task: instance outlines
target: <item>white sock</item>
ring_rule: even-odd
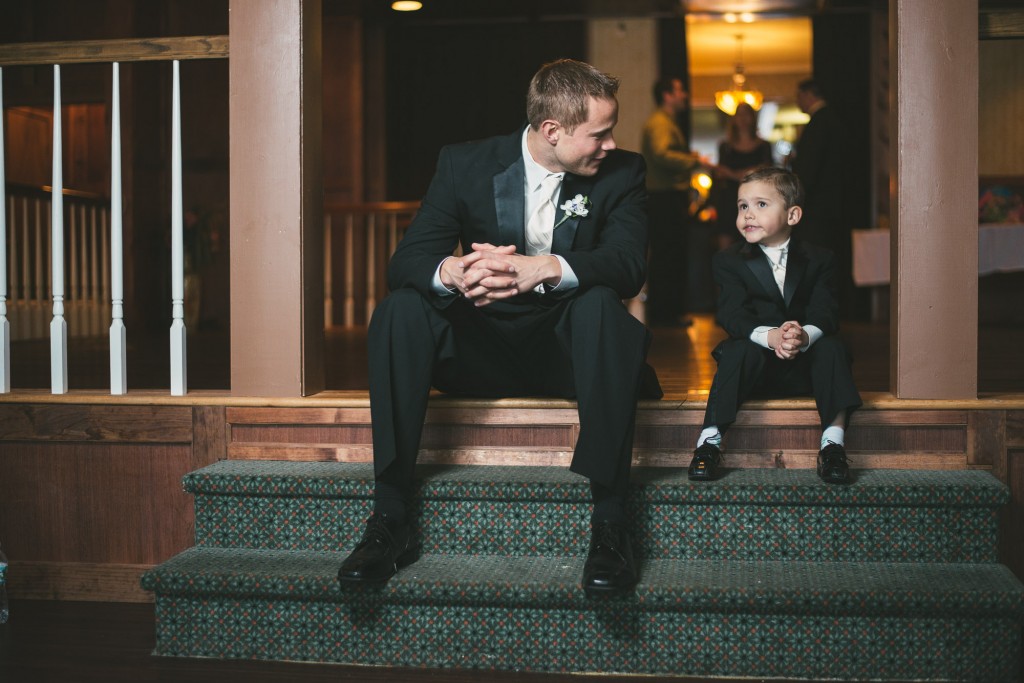
[[[698,447],[706,442],[716,446],[721,446],[722,436],[717,426],[710,426],[703,429],[698,439]]]
[[[821,437],[821,448],[824,448],[830,441],[835,444],[840,445],[844,445],[844,438],[845,428],[836,425],[832,425],[825,429]]]

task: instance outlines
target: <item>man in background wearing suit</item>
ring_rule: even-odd
[[[847,316],[853,312],[855,291],[852,276],[851,226],[848,222],[847,212],[837,211],[836,207],[846,206],[847,171],[849,156],[845,149],[849,136],[839,111],[825,100],[821,85],[812,78],[798,83],[796,99],[801,110],[810,117],[795,146],[790,166],[800,180],[805,192],[804,214],[800,230],[802,238],[812,243],[832,250],[836,256],[836,285],[841,307]]]
[[[612,132],[617,120],[617,79],[575,60],[560,60],[543,66],[532,78],[527,97],[528,126],[509,135],[444,148],[419,211],[389,264],[388,279],[391,293],[375,311],[369,329],[369,369],[375,476],[374,509],[359,543],[338,572],[341,583],[382,583],[417,555],[410,514],[414,469],[431,386],[448,393],[482,397],[537,395],[573,398],[578,402],[580,429],[570,469],[590,479],[593,502],[590,545],[582,582],[588,594],[615,593],[630,589],[637,581],[625,511],[637,398],[642,394],[660,398],[660,387],[645,359],[650,332],[628,313],[621,301],[637,295],[644,281],[647,220],[643,158],[617,149]],[[463,256],[451,256],[460,244]]]
[[[689,98],[680,78],[666,77],[656,82],[653,91],[656,107],[644,124],[641,150],[647,165],[647,186],[649,194],[650,242],[649,276],[647,284],[646,321],[652,328],[688,326],[693,322],[685,316],[688,301],[686,264],[689,260],[688,240],[691,229],[690,202],[691,173],[703,162],[698,155],[690,151],[686,138],[677,119],[687,109]]]

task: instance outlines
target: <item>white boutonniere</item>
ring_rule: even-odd
[[[578,193],[574,198],[568,200],[559,207],[564,213],[563,217],[553,226],[556,228],[571,217],[585,218],[589,212],[589,207],[591,203],[588,197]]]

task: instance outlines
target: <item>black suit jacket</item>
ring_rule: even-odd
[[[776,327],[789,320],[795,320],[802,325],[811,324],[821,329],[824,335],[836,334],[839,326],[839,309],[835,288],[835,257],[832,251],[800,240],[794,236],[789,245],[784,293],[780,292],[773,275],[770,261],[758,245],[742,242],[717,253],[712,258],[712,274],[719,291],[716,321],[733,339],[748,339],[755,328],[762,326]]]
[[[416,215],[390,262],[387,280],[392,291],[402,287],[414,287],[440,308],[448,305],[458,297],[441,297],[433,292],[432,283],[438,264],[460,244],[466,254],[474,242],[516,246],[517,253],[525,253],[525,168],[521,149],[522,129],[513,134],[445,147],[441,150],[435,175]],[[647,223],[644,161],[639,154],[614,149],[602,162],[597,175],[588,178],[567,173],[562,184],[558,205],[580,193],[591,200],[587,217],[570,217],[554,229],[552,252],[563,257],[579,279],[580,288],[568,291],[567,297],[596,284],[611,287],[624,299],[636,296],[644,282],[646,265]],[[486,312],[537,304],[542,297],[527,293],[479,309]],[[555,224],[565,215],[556,208]],[[560,297],[555,289],[550,298]]]

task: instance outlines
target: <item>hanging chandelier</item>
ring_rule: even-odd
[[[757,90],[747,90],[742,57],[742,34],[737,34],[737,55],[736,70],[732,77],[732,89],[715,92],[715,106],[728,115],[734,115],[737,107],[741,102],[746,103],[752,107],[755,111],[759,110],[763,102],[763,94]]]

